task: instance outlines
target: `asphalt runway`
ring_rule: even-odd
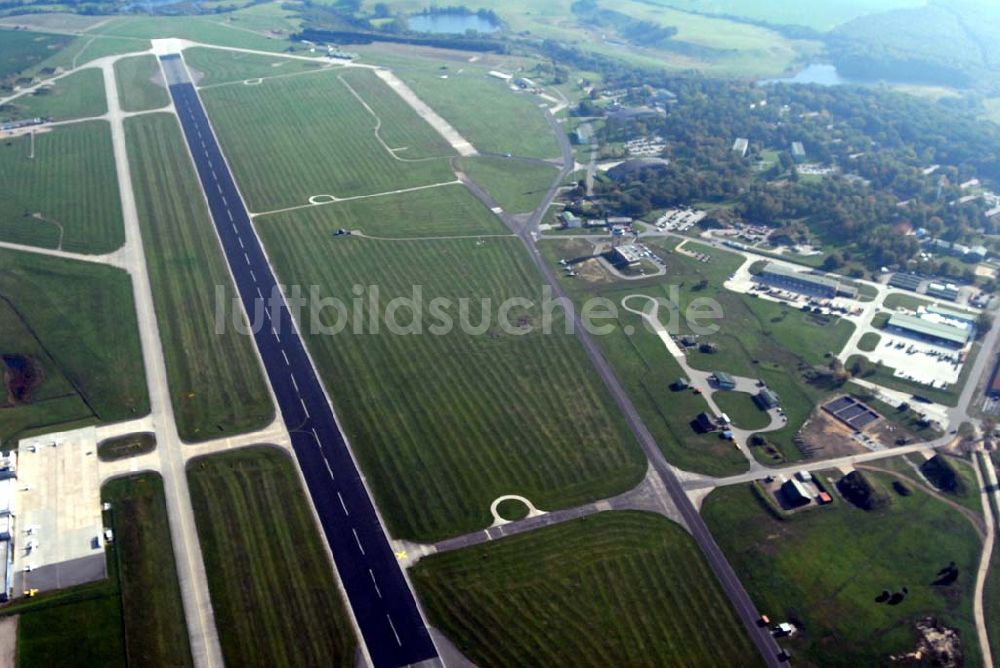
[[[409,665],[437,657],[437,653],[412,594],[387,539],[320,382],[282,299],[274,316],[265,316],[254,337],[314,503],[334,557],[335,564],[372,660],[376,667]],[[170,90],[210,208],[211,214],[245,310],[253,317],[259,301],[269,299],[277,284],[234,181],[215,138],[205,112],[179,54],[160,57]]]

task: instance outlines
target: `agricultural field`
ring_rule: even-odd
[[[0,409],[0,435],[5,439],[29,429],[80,421],[115,422],[147,415],[149,406],[130,279],[126,273],[109,267],[4,250],[0,252],[0,303],[11,320],[4,319],[0,349],[9,368],[13,369],[7,390],[16,389],[13,400],[9,396]]]
[[[349,299],[354,285],[377,285],[380,315],[394,297],[410,297],[418,285],[425,305],[437,297],[451,300],[442,310],[455,326],[448,328],[432,307],[424,313],[421,336],[394,335],[383,321],[378,334],[351,335],[352,325],[340,335],[307,334],[307,342],[329,387],[347,434],[393,535],[427,542],[489,525],[489,504],[501,494],[522,493],[540,508],[555,509],[609,496],[632,487],[643,476],[646,462],[609,396],[592,372],[577,339],[564,333],[561,309],[556,309],[550,335],[541,332],[540,282],[516,238],[385,241],[332,235],[342,224],[337,203],[290,217],[257,219],[257,227],[283,284],[319,287],[321,296]],[[511,296],[532,299],[537,307],[506,314],[516,332],[506,334],[496,320],[498,306]],[[335,324],[335,313],[329,308],[304,330]],[[351,307],[354,317],[369,318],[369,300]],[[406,309],[397,314],[400,325],[412,321]],[[480,206],[478,215],[485,221],[493,216]],[[458,299],[468,300],[461,316]]]
[[[110,129],[106,121],[92,121],[56,128],[50,131],[8,139],[0,145],[0,181],[7,186],[0,190],[0,239],[15,243],[82,253],[104,254],[122,247],[125,239]]]
[[[108,578],[101,581],[20,600],[2,612],[20,615],[18,649],[19,664],[23,666],[124,666],[128,665],[193,666],[171,545],[162,482],[159,474],[145,473],[114,480],[102,487],[102,500],[112,504],[112,510],[105,514],[105,522],[114,531],[115,541],[107,547]]]
[[[122,110],[131,112],[157,109],[169,105],[170,99],[161,74],[159,64],[155,56],[145,55],[120,60],[115,63],[115,73]]]
[[[15,98],[0,108],[0,119],[20,119],[38,117],[61,121],[99,116],[108,112],[102,72],[96,68],[87,68],[70,74],[27,94]]]
[[[334,70],[307,76],[269,79],[256,86],[222,86],[202,90],[202,97],[221,144],[250,209],[258,212],[305,205],[311,196],[330,195],[340,198],[411,188],[455,180],[447,159],[413,162],[388,150],[378,139],[379,120],[354,97]],[[413,112],[405,122],[427,134],[435,132]]]
[[[9,30],[0,30],[0,91],[9,90],[11,84],[19,73],[46,60],[55,52],[65,47],[74,38],[66,35],[39,33],[32,33]]]
[[[279,55],[270,56],[203,47],[194,47],[184,50],[184,59],[189,68],[198,73],[197,84],[201,87],[231,83],[240,83],[251,79],[301,74],[335,67],[321,61],[312,62],[286,58]]]
[[[139,39],[146,40],[158,38],[179,38],[210,45],[238,48],[243,48],[273,52],[280,52],[291,47],[300,50],[305,48],[300,44],[295,44],[281,37],[274,38],[242,28],[231,15],[211,16],[141,16],[117,17],[90,30],[87,34]]]
[[[273,419],[274,410],[251,337],[239,334],[228,320],[221,335],[215,330],[215,291],[220,289],[227,304],[237,297],[175,116],[164,114],[152,114],[126,120],[126,128],[133,182],[166,359],[171,398],[180,436],[187,441],[198,441],[263,428]]]
[[[887,656],[915,650],[916,622],[929,616],[960,633],[964,665],[978,665],[979,651],[972,610],[973,593],[981,543],[977,530],[961,513],[909,483],[906,496],[891,487],[896,478],[865,470],[865,477],[890,499],[886,507],[865,512],[836,496],[834,504],[786,516],[777,514],[749,485],[716,490],[703,502],[703,516],[761,612],[773,620],[790,621],[800,629],[793,638],[784,640],[802,665],[872,665],[887,661]],[[839,472],[820,472],[819,479],[830,489]]]
[[[895,9],[922,6],[926,0],[852,0],[812,5],[803,5],[792,0],[666,0],[651,0],[650,4],[698,13],[742,18],[774,25],[785,25],[804,26],[820,31],[825,31],[852,19],[869,14]]]
[[[692,539],[681,527],[658,515],[635,512],[608,512],[478,546],[423,558],[410,573],[433,626],[442,630],[470,660],[483,667],[525,665],[568,666],[648,665],[654,657],[668,657],[674,665],[753,665],[757,653]]]
[[[425,102],[447,121],[481,153],[511,154],[520,157],[546,159],[559,158],[559,148],[554,134],[538,105],[542,100],[527,93],[512,91],[507,83],[487,76],[487,68],[471,66],[450,61],[413,58],[407,62],[394,65],[393,71],[402,80]]]
[[[478,156],[459,160],[459,167],[474,181],[482,187],[509,213],[529,213],[539,206],[559,173],[556,167],[543,163],[493,157]]]
[[[458,183],[407,193],[354,200],[257,217],[258,224],[304,228],[314,237],[332,236],[338,229],[350,230],[354,233],[382,239],[399,239],[431,237],[490,235],[507,235],[508,231],[497,217],[485,211],[481,203],[471,195],[465,187]]]
[[[293,461],[286,453],[275,448],[257,447],[193,460],[188,466],[190,489],[223,656],[228,665],[354,666],[356,641],[334,577],[334,572]]]
[[[694,298],[712,297],[722,309],[723,318],[717,321],[719,332],[698,339],[715,344],[715,353],[688,350],[687,360],[695,368],[708,371],[718,370],[763,380],[778,394],[788,418],[787,426],[766,436],[784,460],[794,461],[802,457],[792,438],[828,390],[807,380],[815,367],[829,364],[824,353],[841,350],[854,329],[852,323],[834,318],[816,317],[777,303],[757,299],[723,289],[723,283],[743,262],[736,254],[688,242],[686,247],[712,258],[706,263],[673,251],[676,240],[648,242],[666,262],[666,275],[641,281],[619,282],[602,271],[602,278],[563,278],[564,284],[578,305],[594,295],[610,299],[619,309],[612,333],[597,338],[668,459],[680,468],[713,475],[733,474],[745,470],[745,458],[716,436],[695,434],[689,422],[707,407],[703,399],[688,392],[672,392],[669,386],[683,373],[656,335],[646,329],[640,317],[621,308],[621,299],[637,293],[679,303],[682,315]],[[542,252],[554,263],[560,258],[571,258],[591,253],[590,243],[572,240],[541,243]],[[682,319],[676,334],[691,333]],[[629,325],[635,333],[630,336],[623,333]]]

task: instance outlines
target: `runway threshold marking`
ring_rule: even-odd
[[[342,495],[340,491],[338,491],[337,494],[339,500],[345,514],[349,516],[349,512],[343,499]]]

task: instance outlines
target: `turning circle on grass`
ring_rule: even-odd
[[[319,195],[314,195],[309,198],[309,204],[316,205],[332,203],[338,201],[336,197],[332,195],[324,194]]]
[[[262,78],[255,78],[251,79],[243,80],[243,84],[247,86],[253,86],[260,85],[264,82]]]
[[[541,512],[525,497],[518,495],[503,495],[493,501],[490,509],[494,519],[493,526],[498,526],[529,517],[539,516],[545,513]]]

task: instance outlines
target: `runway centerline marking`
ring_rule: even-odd
[[[394,635],[397,645],[401,646],[400,638],[393,623],[390,615],[386,613],[386,618]]]
[[[352,527],[352,531],[356,540],[356,542],[360,551],[363,556],[365,555],[365,551],[363,547],[356,529]]]
[[[377,583],[375,576],[371,568],[369,568],[368,571],[370,575],[376,594],[381,600],[382,595]]]
[[[339,500],[345,514],[349,516],[350,515],[340,491],[338,491],[337,494]]]

